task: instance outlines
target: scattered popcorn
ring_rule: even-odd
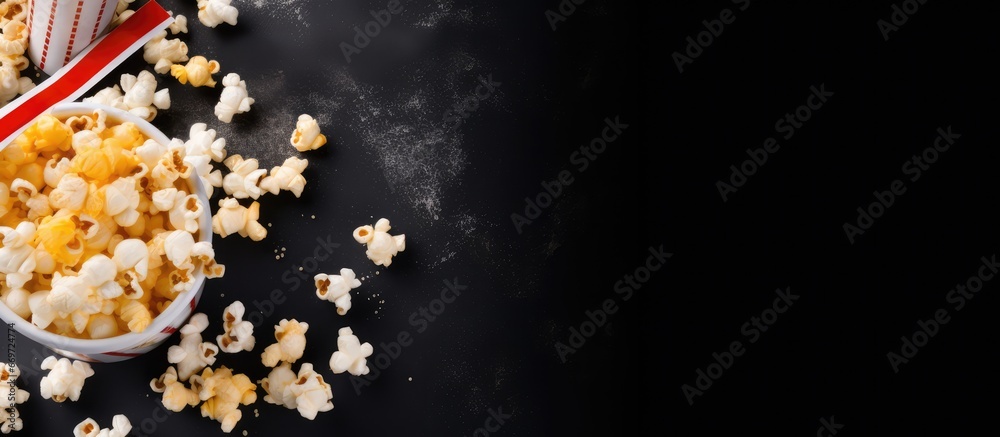
[[[188,33],[188,29],[187,25],[188,21],[184,15],[176,15],[173,22],[169,25],[168,30],[174,35],[181,33]]]
[[[42,361],[40,370],[50,370],[47,376],[43,377],[40,382],[40,393],[43,399],[51,399],[59,404],[65,400],[78,401],[86,378],[92,376],[94,372],[88,363],[80,361],[71,361],[66,358],[57,359],[53,356],[49,356]]]
[[[207,125],[203,123],[197,123],[191,126],[189,134],[190,139],[184,143],[185,154],[184,162],[194,169],[194,173],[199,176],[206,190],[207,197],[211,198],[214,192],[214,188],[222,187],[223,179],[221,171],[213,169],[210,162],[222,162],[226,155],[226,139],[217,137],[217,132],[213,129],[207,129]]]
[[[175,412],[179,412],[188,406],[196,406],[200,401],[198,393],[186,387],[183,383],[179,381],[176,369],[171,365],[162,376],[154,379],[150,382],[150,387],[154,392],[163,394],[162,399],[163,406],[169,410]]]
[[[291,191],[297,198],[299,198],[306,184],[306,180],[301,173],[305,170],[308,165],[308,160],[291,157],[284,161],[282,166],[272,168],[269,176],[262,179],[259,185],[261,189],[276,195],[281,190]]]
[[[170,67],[171,76],[176,77],[181,84],[189,83],[194,87],[203,87],[201,86],[215,87],[216,82],[211,75],[219,72],[221,68],[220,64],[215,60],[210,61],[202,56],[195,56],[189,60],[186,65],[175,64]]]
[[[287,387],[296,381],[297,377],[295,372],[291,370],[291,363],[284,362],[273,368],[266,378],[258,381],[267,394],[264,396],[264,400],[269,403],[277,405],[283,405],[287,408],[294,408],[294,406],[286,405],[284,399],[284,394]]]
[[[172,66],[189,60],[188,55],[188,47],[185,42],[178,39],[168,39],[166,30],[160,32],[144,45],[143,57],[146,62],[154,66],[154,71],[159,74],[165,74],[172,71]]]
[[[193,375],[215,362],[219,350],[217,346],[210,342],[203,342],[201,334],[208,326],[208,317],[203,313],[194,314],[188,323],[181,328],[181,340],[179,345],[171,346],[168,350],[168,363],[177,364],[177,373],[179,380],[186,381]]]
[[[219,101],[215,108],[215,114],[221,122],[230,123],[234,115],[248,112],[255,100],[249,97],[245,81],[241,80],[240,76],[235,73],[230,73],[223,78],[224,88]]]
[[[292,135],[291,139],[291,143],[298,151],[303,152],[311,150],[315,150],[326,144],[327,140],[326,136],[321,134],[319,124],[312,116],[305,114],[301,114],[298,119],[295,130]]]
[[[192,389],[197,391],[202,402],[201,409],[201,416],[216,420],[221,424],[223,432],[228,433],[232,431],[237,423],[242,417],[242,412],[238,409],[239,405],[250,405],[257,400],[256,387],[245,374],[233,374],[231,370],[222,365],[217,371],[207,367],[200,375],[193,376],[191,381]]]
[[[101,90],[91,97],[83,99],[84,102],[106,105],[129,112],[147,121],[152,121],[156,116],[159,109],[169,109],[171,103],[168,88],[156,92],[157,82],[152,73],[144,70],[137,76],[122,74],[120,81],[121,88],[117,85]]]
[[[25,94],[36,85],[28,78],[20,75],[30,64],[24,55],[28,45],[27,41],[29,30],[25,22],[27,14],[27,0],[7,0],[0,3],[0,106],[3,106],[20,94]]]
[[[255,339],[253,335],[253,325],[251,322],[242,320],[246,309],[240,301],[235,301],[224,310],[223,317],[224,334],[217,337],[217,343],[222,351],[228,353],[236,353],[242,351],[251,351],[255,345]]]
[[[23,422],[17,409],[16,404],[21,404],[27,401],[30,395],[28,391],[21,389],[16,386],[16,382],[20,374],[20,368],[12,362],[3,365],[0,371],[0,391],[7,393],[8,407],[4,409],[6,414],[0,429],[3,434],[7,434],[13,431],[20,431],[23,427]]]
[[[325,382],[322,376],[313,370],[313,365],[309,363],[303,363],[300,369],[296,380],[285,388],[283,395],[285,407],[297,409],[301,416],[313,421],[318,413],[332,410],[334,406],[332,402],[332,390],[329,384]]]
[[[29,78],[20,76],[19,70],[13,66],[3,63],[0,67],[0,106],[5,105],[19,95],[29,92],[35,85]]]
[[[101,429],[95,420],[89,417],[75,427],[73,431],[74,437],[124,437],[128,436],[132,429],[132,425],[126,416],[121,414],[113,416],[112,428],[108,429]]]
[[[241,206],[237,200],[232,198],[227,198],[219,200],[219,208],[212,222],[213,228],[213,232],[224,238],[232,234],[237,233],[243,237],[248,237],[255,241],[260,241],[266,237],[268,231],[257,221],[259,218],[259,203],[254,201],[249,208]]]
[[[213,28],[224,22],[234,26],[237,24],[238,16],[238,10],[234,7],[230,5],[231,0],[198,0],[198,15],[199,19],[205,26]]]
[[[305,333],[308,329],[308,323],[302,322],[301,323],[294,319],[290,321],[286,319],[282,319],[275,327],[275,338],[278,342],[267,347],[262,354],[262,363],[268,367],[274,367],[281,361],[292,363],[302,357],[306,343]]]
[[[317,274],[314,278],[316,289],[316,294],[320,299],[329,301],[335,303],[338,314],[344,315],[351,309],[351,301],[350,290],[360,287],[361,281],[357,279],[355,273],[350,269],[344,268],[340,270],[340,275]]]
[[[227,194],[239,199],[249,198],[258,199],[264,192],[259,185],[267,174],[266,169],[259,169],[259,165],[257,159],[245,159],[239,154],[230,156],[224,160],[224,164],[231,171],[223,177],[222,183],[222,187]]]
[[[358,338],[348,326],[338,331],[338,351],[334,352],[330,360],[330,367],[336,375],[346,371],[353,375],[359,376],[369,374],[369,369],[366,364],[366,358],[372,355],[373,351],[373,347],[367,342],[361,344]]]
[[[381,265],[388,267],[391,263],[393,258],[397,253],[405,250],[405,235],[393,236],[387,233],[391,228],[389,220],[382,218],[375,224],[374,229],[371,225],[358,227],[353,234],[355,240],[359,243],[367,244],[366,256],[377,265]]]

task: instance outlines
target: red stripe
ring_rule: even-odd
[[[196,304],[193,298],[190,302],[190,305],[189,305],[192,311],[195,309],[196,305]]]
[[[134,353],[112,352],[104,352],[103,355],[117,356],[124,357],[136,357],[141,355],[142,354]]]
[[[50,42],[52,29],[53,29],[57,6],[57,0],[53,0],[47,27],[46,34],[43,45],[42,55],[39,64],[39,69],[44,70],[47,58],[48,50]]]
[[[76,34],[78,29],[79,21],[82,12],[83,6],[83,0],[78,0],[75,18],[71,31],[65,54],[65,58],[63,62],[63,65],[67,64],[71,60],[71,56],[73,48],[75,44]]]
[[[29,8],[27,16],[27,24],[29,28],[29,30],[32,25],[32,20],[33,12],[35,1],[33,0],[29,0]]]
[[[170,326],[166,327],[161,331],[161,333],[172,334],[176,332],[177,332],[177,328]]]
[[[97,36],[100,29],[100,23],[102,22],[106,7],[107,3],[107,0],[103,0],[100,10],[98,14],[90,40],[93,41]]]
[[[40,85],[43,89],[29,98],[21,105],[2,118],[0,125],[0,139],[6,138],[20,131],[39,115],[79,90],[91,79],[133,44],[159,25],[169,18],[169,14],[153,0],[141,7],[133,16],[105,38],[67,71],[56,81]]]

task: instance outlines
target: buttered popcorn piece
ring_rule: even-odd
[[[214,363],[219,352],[218,347],[210,342],[203,342],[201,333],[208,327],[208,317],[202,313],[194,314],[188,323],[181,328],[181,340],[179,345],[171,346],[168,350],[168,362],[177,365],[177,376],[182,381],[186,381],[193,375]]]
[[[164,407],[173,412],[179,412],[188,406],[196,406],[200,401],[198,393],[186,387],[183,383],[179,381],[176,369],[171,365],[162,376],[154,379],[150,382],[151,389],[157,393],[162,393],[162,403]]]
[[[230,123],[234,115],[249,112],[255,99],[249,97],[245,81],[241,79],[239,75],[235,73],[229,73],[223,79],[224,88],[219,101],[215,107],[215,114],[221,122]]]
[[[355,240],[359,243],[367,245],[366,256],[377,265],[381,265],[387,267],[391,264],[393,256],[405,250],[405,234],[393,236],[387,233],[391,228],[389,220],[382,218],[373,226],[363,226],[356,228],[353,234]]]
[[[215,87],[216,82],[211,75],[219,72],[221,68],[220,64],[215,60],[210,61],[202,56],[194,56],[185,65],[175,64],[170,67],[171,75],[177,79],[182,84],[190,83],[194,87],[203,87],[201,86]]]
[[[95,420],[91,418],[87,418],[76,426],[73,431],[75,437],[124,437],[128,436],[132,429],[132,425],[126,416],[121,414],[113,416],[111,428],[101,429]]]
[[[247,198],[258,199],[264,192],[260,185],[267,174],[266,169],[260,169],[257,159],[244,159],[240,154],[230,156],[223,161],[230,172],[224,176],[222,183],[222,187],[228,195],[230,195],[237,199],[242,199]]]
[[[345,268],[340,270],[340,275],[335,275],[319,274],[314,277],[316,288],[316,295],[321,299],[332,302],[336,305],[338,314],[344,315],[351,309],[351,301],[350,290],[360,287],[361,281],[357,279],[355,273],[350,269]]]
[[[188,55],[188,47],[185,42],[178,39],[168,39],[166,30],[158,33],[144,45],[143,59],[148,63],[154,65],[154,71],[159,74],[165,74],[171,71],[172,66],[189,60]]]
[[[51,399],[56,402],[60,403],[66,400],[77,401],[84,385],[85,379],[93,375],[94,371],[88,363],[80,361],[71,361],[66,358],[58,359],[52,355],[42,361],[40,370],[49,370],[49,374],[40,380],[40,393],[43,399]]]
[[[241,206],[237,200],[232,198],[227,198],[219,200],[219,208],[212,222],[214,233],[218,234],[223,238],[236,233],[243,237],[248,237],[255,241],[260,241],[266,237],[268,231],[258,222],[259,216],[259,203],[255,201],[251,204],[249,208]]]
[[[294,319],[291,320],[283,319],[275,327],[275,337],[277,343],[269,345],[264,351],[262,355],[262,363],[268,367],[275,367],[279,361],[293,363],[297,360],[302,357],[306,343],[305,333],[308,329],[308,323],[300,322]]]
[[[325,382],[322,376],[314,371],[312,363],[303,363],[295,381],[287,386],[283,393],[285,407],[297,409],[301,416],[310,420],[314,420],[318,413],[332,410],[334,406],[332,402],[332,390],[329,384]]]
[[[299,116],[296,126],[291,138],[291,144],[300,152],[315,150],[326,144],[327,140],[326,136],[321,134],[319,124],[312,116],[305,114]]]
[[[358,338],[348,326],[338,331],[338,350],[332,354],[330,361],[330,367],[336,375],[346,371],[353,375],[359,376],[369,374],[369,369],[367,366],[367,357],[371,356],[373,352],[373,347],[367,342],[361,344]]]
[[[198,0],[197,4],[199,9],[198,18],[205,26],[213,28],[222,23],[226,23],[235,26],[238,20],[238,11],[235,7],[231,6],[231,0]]]
[[[192,377],[192,388],[198,391],[200,399],[204,401],[200,407],[202,416],[217,420],[221,425],[223,432],[228,433],[232,431],[237,423],[242,417],[242,413],[239,409],[239,405],[250,405],[257,400],[256,387],[245,374],[234,374],[228,367],[222,366],[217,371],[207,367],[200,375]]]
[[[308,160],[291,157],[285,160],[282,166],[272,168],[270,174],[259,182],[260,188],[273,194],[278,194],[280,189],[292,192],[297,198],[300,197],[306,183],[306,179],[300,174],[308,167]]]
[[[251,322],[242,320],[246,309],[240,301],[235,301],[224,310],[223,317],[223,326],[225,332],[221,335],[217,336],[217,343],[221,351],[228,353],[236,353],[242,351],[251,351],[255,345],[255,339],[253,335],[253,325]]]

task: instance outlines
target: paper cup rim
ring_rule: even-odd
[[[95,354],[125,350],[140,344],[161,333],[180,315],[187,310],[207,279],[202,271],[196,271],[194,281],[189,290],[184,292],[175,299],[163,313],[159,314],[145,330],[139,333],[131,332],[103,339],[80,339],[63,336],[41,329],[13,312],[4,304],[0,302],[0,317],[18,332],[43,345],[52,348],[80,354]],[[109,117],[121,122],[131,122],[150,138],[165,145],[169,143],[170,139],[150,123],[126,111],[103,105],[88,103],[63,103],[52,108],[47,114],[59,117],[90,114],[99,109],[105,111]],[[200,179],[194,175],[188,181],[193,185],[199,198],[205,206],[205,211],[200,220],[200,237],[198,241],[211,243],[213,234],[211,227],[211,214],[206,192]]]

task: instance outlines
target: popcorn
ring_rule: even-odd
[[[59,181],[55,189],[52,190],[49,196],[50,203],[53,208],[60,209],[67,209],[73,211],[77,211],[83,208],[89,190],[89,186],[85,180],[75,173],[66,173]]]
[[[310,420],[314,420],[318,413],[332,410],[334,406],[331,401],[333,396],[331,386],[324,381],[323,377],[313,370],[313,365],[309,363],[303,363],[299,371],[297,379],[286,387],[283,393],[283,400],[286,407],[297,409],[301,416]]]
[[[123,322],[124,321],[131,332],[143,332],[152,322],[152,314],[142,301],[130,300],[121,304],[117,311]]]
[[[172,226],[188,233],[194,233],[198,231],[199,227],[198,221],[204,213],[203,208],[200,200],[196,194],[190,194],[185,196],[185,192],[177,192],[172,206],[169,210],[169,220]]]
[[[192,259],[197,261],[200,266],[203,273],[207,278],[212,278],[223,277],[225,270],[225,266],[217,263],[215,260],[215,254],[214,249],[210,243],[204,242],[198,242],[194,244],[191,253]]]
[[[190,139],[184,143],[185,151],[184,162],[194,169],[194,173],[199,176],[206,190],[207,197],[211,198],[216,187],[222,187],[223,180],[221,171],[212,169],[210,161],[221,162],[226,156],[226,140],[222,138],[216,138],[217,134],[214,129],[207,129],[207,125],[203,123],[196,123],[191,127],[189,135]]]
[[[356,228],[353,234],[355,240],[359,243],[367,245],[366,256],[377,265],[382,265],[387,267],[391,264],[393,256],[405,250],[405,235],[393,236],[387,233],[391,228],[389,220],[382,218],[373,226],[363,226]]]
[[[340,270],[340,275],[317,274],[314,278],[316,289],[316,294],[320,299],[329,301],[335,303],[338,314],[345,315],[351,307],[351,297],[349,293],[351,289],[360,287],[361,281],[357,279],[355,273],[350,269],[345,268]]]
[[[168,350],[168,363],[177,364],[178,378],[182,381],[186,381],[193,375],[215,362],[219,350],[217,346],[210,342],[202,342],[201,334],[208,326],[208,317],[202,313],[194,314],[188,323],[181,328],[181,340],[179,345],[171,346]]]
[[[165,74],[171,71],[173,66],[179,63],[188,61],[188,48],[186,44],[178,39],[167,39],[167,31],[164,30],[158,33],[144,45],[143,59],[148,63],[154,65],[154,71],[159,74]]]
[[[312,116],[305,114],[301,114],[298,119],[295,130],[292,135],[291,140],[291,144],[300,152],[315,150],[326,144],[327,140],[326,136],[321,134],[319,124]]]
[[[258,221],[259,215],[259,202],[253,202],[249,208],[241,206],[236,199],[230,198],[226,198],[219,201],[219,208],[212,221],[213,232],[224,238],[237,232],[241,237],[248,237],[255,241],[260,241],[266,237],[267,231]]]
[[[172,76],[178,79],[181,84],[187,84],[189,81],[193,87],[200,87],[202,86],[215,87],[216,82],[212,77],[213,74],[218,73],[221,69],[220,64],[215,60],[210,61],[201,56],[195,56],[189,60],[186,65],[175,64],[170,67],[170,71]]]
[[[46,164],[43,170],[43,180],[48,187],[52,188],[56,188],[59,182],[67,173],[71,165],[70,160],[64,156],[58,159],[54,158],[50,159]]]
[[[15,288],[5,287],[0,295],[0,300],[12,311],[19,316],[27,320],[30,318],[31,314],[30,307],[28,304],[28,300],[31,293],[22,288]]]
[[[149,72],[144,70],[137,76],[122,74],[120,81],[121,89],[117,85],[101,90],[91,97],[83,99],[84,102],[106,105],[129,112],[147,121],[153,121],[159,109],[169,109],[171,103],[168,88],[156,92],[157,83],[155,77]]]
[[[266,170],[257,168],[259,165],[257,160],[252,158],[244,160],[240,154],[230,156],[223,162],[230,171],[223,179],[222,186],[226,193],[238,199],[251,198],[256,200],[264,192],[259,185],[263,178],[268,174]]]
[[[256,401],[256,387],[245,374],[233,374],[231,370],[223,366],[214,371],[210,368],[205,369],[202,374],[192,377],[192,387],[197,389],[200,398],[204,402],[201,406],[201,416],[220,421],[223,432],[228,433],[232,431],[237,423],[242,417],[242,412],[238,409],[239,405],[250,405]]]
[[[132,425],[126,416],[120,414],[114,416],[112,428],[108,429],[101,429],[95,420],[91,418],[87,418],[76,426],[73,431],[74,437],[124,437],[128,436],[132,429]]]
[[[150,387],[154,392],[163,394],[162,399],[163,406],[169,410],[175,412],[179,412],[188,406],[196,406],[200,401],[198,393],[186,387],[183,383],[178,380],[178,375],[176,369],[171,365],[162,376],[154,379],[150,382]]]
[[[169,25],[168,29],[172,34],[176,35],[180,33],[188,33],[188,26],[187,28],[188,19],[183,15],[176,15],[173,22]]]
[[[0,66],[0,107],[13,100],[17,96],[28,92],[36,86],[28,77],[21,77],[19,71],[11,65],[4,64]]]
[[[330,360],[330,367],[336,375],[346,371],[353,375],[359,376],[369,374],[369,369],[366,364],[366,358],[372,355],[373,351],[373,347],[367,342],[361,344],[357,336],[355,336],[349,326],[338,330],[338,351],[334,352]]]
[[[40,393],[43,399],[51,399],[57,403],[61,403],[68,399],[75,402],[79,399],[86,378],[93,376],[94,372],[88,363],[80,361],[71,361],[66,358],[58,359],[54,356],[49,356],[42,361],[40,370],[50,370],[47,376],[43,377],[40,382]]]
[[[230,5],[231,0],[198,0],[198,18],[205,26],[213,28],[224,22],[234,26],[237,24],[238,16],[238,10],[234,7]]]
[[[215,114],[221,122],[230,123],[234,115],[248,112],[255,100],[249,97],[245,81],[241,80],[240,76],[235,73],[230,73],[223,78],[224,89],[221,95],[220,100],[215,107]]]
[[[291,157],[284,161],[282,166],[272,168],[269,176],[263,178],[260,182],[260,188],[273,194],[278,194],[280,190],[291,191],[297,198],[300,197],[306,183],[306,179],[301,174],[308,165],[308,160]]]
[[[255,339],[253,335],[253,325],[251,322],[242,320],[245,312],[245,306],[239,301],[235,301],[225,309],[223,316],[224,326],[225,331],[223,335],[219,335],[216,340],[221,351],[228,353],[236,353],[242,351],[251,351],[255,345]]]
[[[123,177],[116,180],[110,184],[105,192],[105,206],[104,211],[108,216],[113,216],[117,224],[121,226],[132,226],[139,219],[140,215],[137,209],[139,205],[140,197],[135,180],[130,177]]]
[[[305,333],[308,329],[308,323],[299,322],[294,319],[290,321],[286,319],[282,319],[275,327],[275,339],[279,342],[266,347],[262,355],[262,363],[268,367],[274,367],[281,361],[292,363],[302,357],[306,343]]]
[[[287,387],[296,381],[297,377],[295,372],[291,370],[291,363],[284,362],[273,368],[266,378],[258,381],[267,394],[264,396],[264,400],[269,403],[277,405],[283,405],[289,408],[294,408],[289,406],[284,403],[284,393]]]
[[[13,288],[21,288],[31,279],[33,271],[36,267],[35,259],[32,255],[34,249],[28,244],[35,237],[36,227],[32,222],[21,222],[15,230],[8,227],[0,227],[0,235],[3,235],[3,246],[0,250],[0,273],[5,273],[7,286]]]

